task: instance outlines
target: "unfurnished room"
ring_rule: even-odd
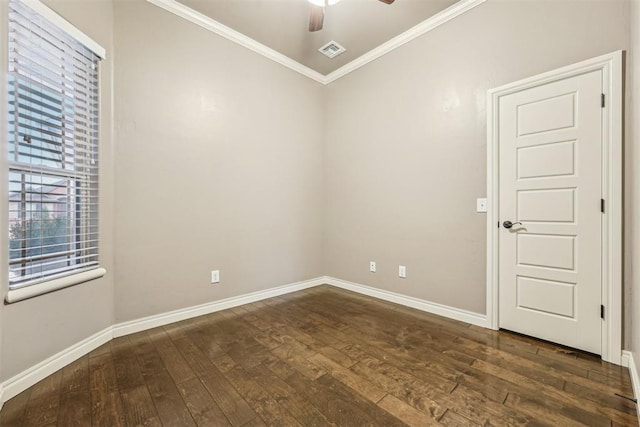
[[[0,0],[1,79],[0,126],[0,295],[0,426],[479,426],[638,426],[640,386],[640,0]]]

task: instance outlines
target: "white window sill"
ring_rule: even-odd
[[[5,303],[10,304],[37,296],[82,283],[102,277],[106,274],[106,270],[100,267],[94,269],[67,276],[54,279],[33,285],[21,288],[9,290],[5,298]]]

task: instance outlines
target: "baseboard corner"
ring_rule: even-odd
[[[228,298],[172,311],[149,316],[142,318],[118,323],[113,326],[113,332],[114,338],[139,332],[172,323],[204,315],[258,301],[317,286],[325,283],[325,277],[319,277],[306,280],[251,293]]]
[[[109,341],[112,339],[112,326],[106,328],[42,361],[35,365],[17,374],[0,384],[0,410],[3,403],[60,369]]]
[[[413,308],[433,314],[488,328],[487,316],[461,309],[371,287],[327,276],[321,276],[315,278],[238,296],[134,320],[115,324],[79,342],[14,376],[0,384],[0,410],[5,402],[65,366],[114,338],[146,330],[171,323],[243,305],[325,284]],[[638,386],[636,373],[634,387]]]
[[[436,315],[486,328],[490,328],[489,323],[486,315],[477,313],[462,309],[409,296],[380,289],[328,276],[325,276],[326,284],[376,298],[413,308]]]
[[[0,410],[3,403],[60,369],[105,343],[116,337],[122,336],[185,319],[250,303],[321,285],[326,283],[326,276],[319,277],[269,289],[213,302],[160,314],[113,325],[81,341],[0,383]]]

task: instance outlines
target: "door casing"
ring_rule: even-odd
[[[487,324],[492,329],[498,329],[499,321],[499,267],[498,262],[499,240],[498,230],[499,214],[499,117],[498,110],[501,97],[527,89],[597,70],[601,70],[603,78],[602,86],[605,97],[605,105],[603,109],[602,162],[602,197],[605,201],[605,210],[602,221],[602,303],[605,307],[605,316],[602,322],[602,340],[601,355],[603,360],[620,365],[622,353],[622,263],[623,259],[622,242],[622,178],[623,164],[622,160],[623,112],[623,51],[616,51],[611,53],[508,84],[488,91],[487,102],[487,197],[488,201],[487,224],[487,289],[486,302]]]

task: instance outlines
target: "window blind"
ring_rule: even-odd
[[[35,284],[98,267],[98,98],[99,56],[65,31],[20,1],[10,0],[9,5],[8,46],[8,102],[9,230],[9,289],[15,289]]]

